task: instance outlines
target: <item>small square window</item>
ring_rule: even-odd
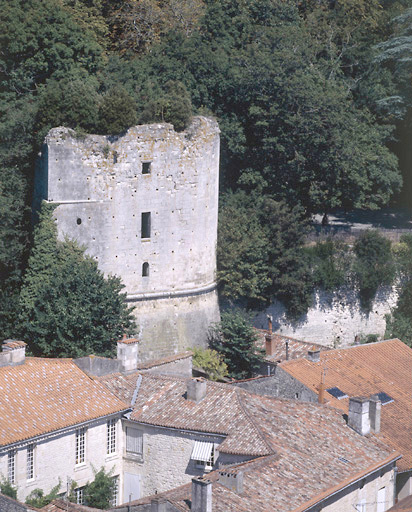
[[[151,172],[151,162],[143,162],[142,165],[142,174],[150,174]]]

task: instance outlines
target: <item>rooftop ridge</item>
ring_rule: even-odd
[[[276,453],[276,452],[270,445],[265,438],[263,434],[257,425],[256,422],[252,416],[248,412],[246,407],[243,403],[241,399],[241,395],[245,393],[248,393],[238,388],[234,388],[235,392],[235,396],[236,396],[241,409],[249,421],[253,426],[258,435],[268,449],[271,454]]]

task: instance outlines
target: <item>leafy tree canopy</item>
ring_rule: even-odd
[[[394,278],[395,270],[391,253],[391,242],[376,231],[368,231],[355,242],[354,247],[355,259],[353,269],[356,281],[359,287],[359,291],[361,299],[361,305],[366,309],[370,308],[370,304],[375,295],[377,290],[380,285],[391,284]]]
[[[220,380],[227,376],[228,368],[227,370],[227,365],[223,362],[222,357],[217,351],[209,349],[203,349],[196,347],[192,349],[194,353],[193,358],[193,365],[201,368],[208,374],[208,378],[213,381]]]
[[[0,491],[1,493],[14,499],[17,499],[17,490],[8,480],[1,476],[0,481]]]
[[[259,350],[256,346],[257,333],[243,314],[239,311],[234,310],[222,313],[221,318],[221,322],[212,327],[209,332],[209,344],[211,348],[221,354],[224,361],[228,368],[229,376],[236,379],[242,379],[251,377],[254,373],[258,372],[263,359],[263,352]]]
[[[56,486],[55,485],[47,495],[41,488],[37,488],[31,491],[31,492],[27,497],[25,503],[32,506],[39,508],[45,507],[47,505],[57,498],[61,487],[61,481]]]
[[[94,471],[94,480],[86,485],[84,490],[85,502],[88,506],[104,510],[110,507],[114,492],[115,482],[112,476],[112,471],[105,472],[104,466],[98,471]]]
[[[304,236],[306,232],[306,223],[299,208],[291,209],[282,202],[278,202],[268,197],[241,192],[230,193],[222,200],[219,218],[218,243],[218,278],[223,296],[231,300],[246,299],[248,306],[261,306],[267,304],[274,297],[285,301],[291,316],[298,316],[306,311],[311,299],[311,276],[303,246]]]
[[[42,209],[39,222],[35,230],[33,247],[22,287],[20,300],[19,335],[28,342],[34,354],[58,357],[77,357],[93,353],[101,355],[112,355],[114,342],[126,332],[131,332],[135,326],[131,313],[125,301],[125,294],[121,292],[123,286],[119,278],[111,276],[105,279],[92,258],[83,255],[83,251],[72,241],[59,242],[56,238],[57,229],[50,213],[50,208],[46,206]]]

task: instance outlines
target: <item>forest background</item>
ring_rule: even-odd
[[[54,279],[44,279],[38,261],[64,262],[63,253],[79,263],[82,257],[74,246],[57,247],[52,241],[55,235],[50,224],[37,234],[38,242],[51,253],[39,253],[31,221],[34,163],[48,129],[61,124],[74,129],[79,137],[87,133],[117,134],[138,123],[167,121],[181,132],[194,114],[213,115],[221,128],[221,180],[218,258],[218,275],[221,296],[249,307],[261,307],[275,296],[285,303],[291,316],[298,316],[308,308],[314,285],[334,289],[348,279],[360,292],[366,310],[376,287],[392,281],[396,273],[402,277],[403,286],[398,306],[388,324],[390,333],[412,343],[412,238],[406,237],[394,247],[374,233],[366,235],[352,250],[330,241],[308,249],[304,242],[311,214],[339,210],[378,209],[389,204],[409,206],[412,190],[412,0],[3,0],[0,17],[0,327],[3,337],[38,337],[45,333],[44,319],[51,316],[48,304],[57,302]],[[113,338],[134,326],[121,305],[117,305],[117,323],[110,334]],[[83,262],[78,281],[98,267]],[[81,292],[61,282],[64,296]],[[108,293],[118,294],[122,287],[116,280]],[[60,276],[68,274],[62,263],[57,269]],[[59,314],[64,314],[65,305],[61,303]],[[99,296],[95,289],[91,303]],[[49,244],[41,237],[48,233]]]

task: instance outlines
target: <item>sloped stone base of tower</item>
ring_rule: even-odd
[[[220,320],[217,290],[204,293],[200,293],[196,295],[180,296],[173,298],[163,298],[152,300],[129,300],[131,306],[135,306],[134,314],[136,318],[139,330],[139,359],[143,362],[176,354],[193,347],[207,347],[207,332],[210,325]]]

